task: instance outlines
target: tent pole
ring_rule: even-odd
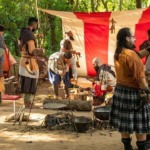
[[[37,46],[40,47],[40,43],[39,38],[40,34],[39,36],[39,28],[41,27],[39,14],[38,7],[38,0],[36,0],[36,12],[37,18],[39,23],[38,24],[37,37]]]

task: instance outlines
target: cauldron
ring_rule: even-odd
[[[85,117],[86,116],[82,116],[78,117],[74,117],[71,121],[73,125],[75,131],[81,133],[82,133],[86,132],[89,128],[91,122],[92,122],[91,118]]]
[[[108,106],[102,106],[94,108],[93,112],[96,118],[100,119],[101,120],[109,120],[109,116],[110,110],[111,107],[107,105]]]

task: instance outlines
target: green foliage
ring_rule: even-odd
[[[0,0],[0,24],[5,26],[4,27],[6,28],[5,37],[6,42],[8,46],[13,54],[17,54],[16,51],[17,47],[16,46],[16,42],[19,36],[19,33],[21,28],[26,26],[28,17],[33,16],[37,16],[36,1],[37,3],[39,8],[54,10],[65,11],[69,11],[90,12],[111,11],[126,10],[136,9],[136,0],[125,0],[127,1],[121,0],[27,0]],[[47,51],[47,55],[59,50],[59,45],[60,41],[62,38],[62,31],[61,20],[60,18],[38,11],[39,16],[38,17],[40,22],[39,23],[39,27],[38,34],[43,36],[38,40],[38,42],[40,47],[44,47]],[[150,5],[150,4],[149,0],[142,0],[142,7],[144,8]]]
[[[34,4],[32,0],[28,0],[28,4],[25,0],[24,1],[20,0],[0,0],[0,9],[1,23],[5,28],[5,40],[7,45],[12,52],[14,54],[15,54],[15,50],[16,48],[14,43],[18,38],[20,30],[20,29],[26,25],[26,21],[29,16],[31,16],[35,15],[35,11],[33,11],[33,8],[29,7]]]

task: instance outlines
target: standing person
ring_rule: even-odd
[[[110,124],[120,132],[122,138],[121,140],[124,145],[124,149],[127,150],[133,150],[132,146],[131,145],[131,139],[130,135],[135,132],[135,135],[137,140],[136,145],[137,143],[138,150],[147,150],[146,139],[146,134],[150,132],[150,111],[149,106],[147,101],[150,100],[150,90],[146,81],[145,73],[144,71],[144,67],[140,58],[134,50],[133,51],[135,39],[132,32],[129,28],[123,28],[121,29],[120,29],[117,35],[117,45],[116,50],[114,56],[114,61],[116,73],[117,82],[112,101],[112,103],[110,115]],[[142,90],[142,92],[147,93],[143,95],[141,94],[140,94]],[[150,52],[149,48],[146,50]]]
[[[3,36],[4,32],[4,27],[0,25],[0,103],[2,103],[2,92],[4,92],[4,84],[3,69],[4,58],[5,44]]]
[[[145,69],[145,73],[147,78],[148,85],[150,88],[150,56],[147,56],[146,59]],[[143,42],[140,46],[140,48],[139,46],[140,50],[142,50],[148,47],[149,45],[150,47],[150,28],[147,32],[148,39]],[[148,134],[147,137],[148,144],[149,146],[147,147],[150,147],[150,134]]]
[[[36,30],[38,24],[38,20],[36,18],[32,17],[31,16],[28,20],[28,26],[27,28],[23,28],[20,33],[20,38],[21,56],[19,67],[20,83],[21,88],[19,92],[24,93],[24,103],[26,108],[31,108],[32,106],[32,101],[31,103],[32,95],[34,95],[36,93],[37,81],[39,77],[39,68],[36,60],[36,56],[41,55],[44,53],[44,50],[40,48],[36,48],[36,42],[35,37],[33,32]]]
[[[51,55],[50,55],[48,63],[48,70],[49,80],[53,86],[54,90],[54,94],[55,98],[58,98],[58,90],[61,80],[63,80],[65,87],[66,94],[66,98],[69,98],[69,90],[68,88],[70,83],[69,78],[69,67],[70,61],[72,57],[72,55],[70,51],[66,51],[68,52],[58,52],[54,53]]]
[[[146,58],[146,62],[145,69],[146,73],[149,86],[150,88],[150,56],[147,56]],[[150,47],[150,28],[147,32],[148,39],[143,42],[139,47],[140,50],[142,50],[148,47],[149,45]]]
[[[74,40],[73,33],[70,31],[66,32],[65,33],[65,39],[61,40],[60,45],[60,50],[61,52],[65,52],[69,50],[69,52],[70,50],[72,54],[77,55],[77,58],[79,54],[80,56],[80,53],[75,51],[73,48],[73,44]],[[70,79],[75,78],[73,79],[77,80],[77,75],[78,77],[77,71],[77,67],[79,67],[79,64],[76,63],[75,57],[72,57],[71,60],[69,68],[69,75]]]
[[[102,64],[102,62],[100,58],[95,57],[92,61],[94,69],[95,69],[96,73],[96,78],[94,82],[93,81],[94,93],[95,96],[94,97],[95,100],[99,100],[99,104],[103,104],[101,103],[106,102],[105,96],[107,92],[112,92],[115,85],[116,84],[115,73],[112,69],[110,65],[104,64]],[[95,105],[95,103],[92,104]]]

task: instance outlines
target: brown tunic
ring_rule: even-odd
[[[119,83],[119,84],[131,87],[139,88],[140,87],[140,83],[139,82],[141,78],[145,78],[144,67],[141,60],[137,54],[133,51],[128,49],[124,49],[119,56],[119,61],[116,61],[115,59],[115,66],[117,78],[117,83]]]

